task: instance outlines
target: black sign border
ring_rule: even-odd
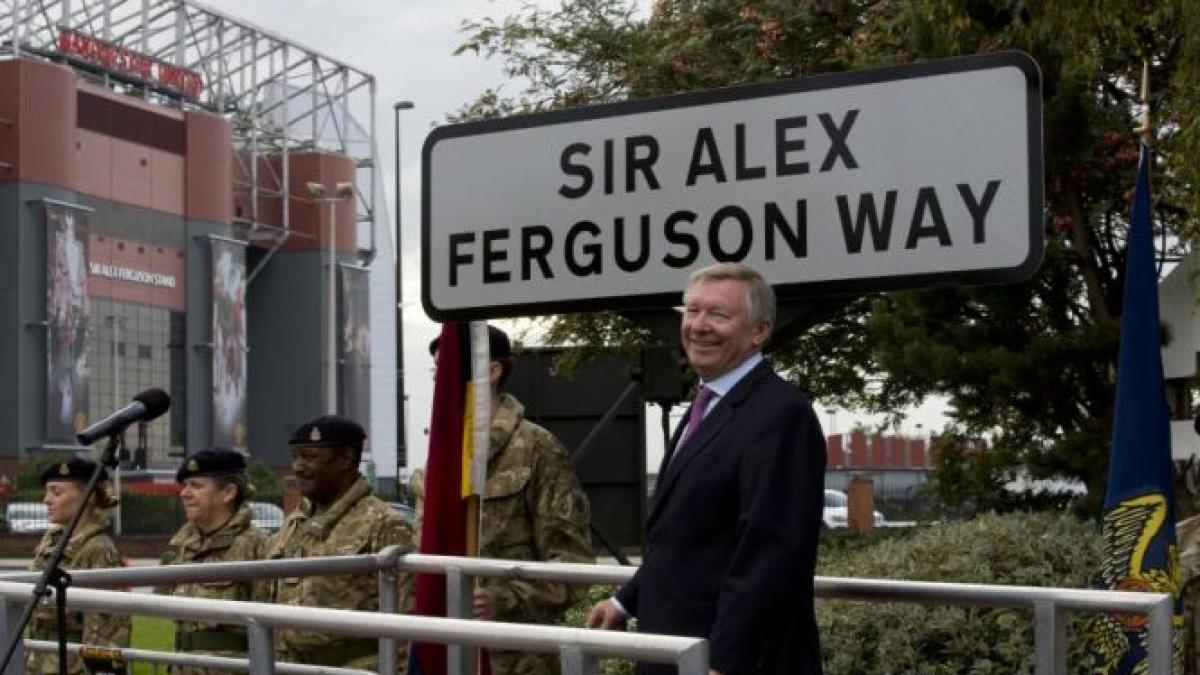
[[[1029,279],[1041,265],[1045,250],[1043,214],[1044,183],[1041,78],[1039,66],[1029,54],[1019,51],[1002,51],[870,69],[807,76],[791,79],[572,108],[435,127],[426,139],[422,149],[421,301],[427,315],[435,321],[458,321],[596,311],[679,306],[687,271],[681,270],[680,291],[674,292],[441,309],[434,306],[431,298],[430,209],[431,202],[430,165],[432,152],[437,142],[469,136],[734,101],[999,68],[1016,67],[1025,75],[1027,123],[1030,254],[1017,266],[998,268],[828,281],[773,284],[779,298],[838,296],[915,288],[1013,283]]]

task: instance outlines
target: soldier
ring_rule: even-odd
[[[366,433],[356,422],[339,416],[322,416],[299,426],[289,442],[295,479],[304,498],[267,545],[268,559],[336,556],[378,552],[387,546],[398,545],[409,551],[412,546],[412,530],[405,520],[372,494],[368,483],[357,473]],[[283,604],[368,611],[379,611],[377,576],[370,574],[276,579],[273,586],[273,601]],[[311,631],[276,631],[276,653],[281,660],[316,665],[378,670],[377,643],[375,639],[325,635]],[[409,578],[401,578],[400,608],[406,608]],[[406,650],[401,650],[396,663],[404,665]]]
[[[505,332],[489,325],[490,372],[492,412],[480,549],[482,557],[522,560],[566,562],[595,562],[590,540],[590,509],[566,450],[550,432],[525,418],[523,405],[503,389],[513,367],[511,345]],[[555,623],[586,592],[586,588],[558,582],[487,578],[475,591],[472,610],[478,619],[533,623]],[[552,675],[560,672],[558,655],[489,650],[492,675]],[[439,339],[430,343],[430,353],[436,353]]]
[[[1177,538],[1180,555],[1181,596],[1184,603],[1184,626],[1183,630],[1184,658],[1184,675],[1200,675],[1200,595],[1200,515],[1194,515],[1176,523]]]
[[[171,539],[162,558],[163,565],[205,562],[259,560],[265,548],[265,535],[252,525],[252,514],[246,503],[252,489],[245,474],[246,460],[242,454],[225,448],[200,451],[183,462],[176,474],[176,482],[182,485],[180,498],[188,522]],[[245,657],[248,649],[245,626],[209,622],[181,621],[176,623],[175,649],[224,656]],[[241,601],[267,601],[269,590],[265,582],[241,581],[221,581],[202,583],[187,583],[157,590],[170,595]],[[189,675],[222,674],[231,671],[176,667],[171,672]]]
[[[76,458],[49,466],[41,476],[50,527],[37,547],[30,569],[41,572],[46,568],[54,550],[63,535],[64,528],[81,503],[86,485],[96,468],[96,462]],[[109,491],[107,471],[102,469],[99,483],[63,553],[61,568],[68,570],[117,567],[124,565],[121,556],[108,533],[111,523],[109,511],[118,501]],[[69,611],[67,615],[66,635],[68,641],[90,645],[128,647],[130,634],[129,616],[74,612]],[[52,602],[47,606],[40,607],[30,621],[28,636],[35,639],[56,640],[58,635],[55,609]],[[26,661],[26,672],[50,674],[59,672],[57,653],[30,652]],[[68,656],[67,673],[82,674],[85,668],[77,655]]]

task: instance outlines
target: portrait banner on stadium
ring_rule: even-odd
[[[48,371],[47,394],[47,439],[53,441],[74,442],[75,434],[86,426],[88,419],[89,340],[91,329],[90,303],[87,284],[89,208],[43,199],[47,239],[47,357]]]
[[[369,280],[367,271],[361,268],[347,265],[339,265],[341,294],[339,309],[341,378],[340,405],[342,414],[369,428],[370,420],[370,378],[371,370],[370,347]]]
[[[212,445],[236,449],[245,449],[247,436],[246,425],[246,322],[245,299],[246,282],[245,267],[245,244],[238,241],[209,236],[212,286]]]

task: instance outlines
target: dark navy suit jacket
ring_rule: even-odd
[[[616,597],[637,620],[640,632],[702,637],[710,641],[710,666],[726,675],[821,675],[821,664],[813,601],[813,582],[822,508],[826,450],[823,433],[809,401],[763,360],[715,404],[672,461],[683,424],[667,447],[648,521],[643,563],[633,579],[621,588]],[[674,667],[639,664],[639,674],[674,673]]]

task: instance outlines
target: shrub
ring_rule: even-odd
[[[166,494],[138,493],[123,490],[121,497],[122,532],[126,535],[170,535],[177,531],[186,520],[178,497]]]
[[[1100,540],[1095,525],[1072,516],[1049,513],[986,514],[969,521],[913,530],[906,536],[880,533],[862,543],[834,535],[823,542],[818,574],[831,576],[1078,588],[1089,587],[1100,562]],[[816,608],[827,675],[913,673],[935,675],[957,673],[1031,673],[1035,654],[1032,612],[997,608],[862,602],[819,601]],[[1074,614],[1069,628],[1071,664],[1081,662],[1086,614]]]
[[[251,457],[247,465],[247,475],[250,482],[255,488],[255,495],[254,500],[271,502],[277,504],[281,503],[284,492],[284,485],[276,473],[266,463],[259,459]]]

